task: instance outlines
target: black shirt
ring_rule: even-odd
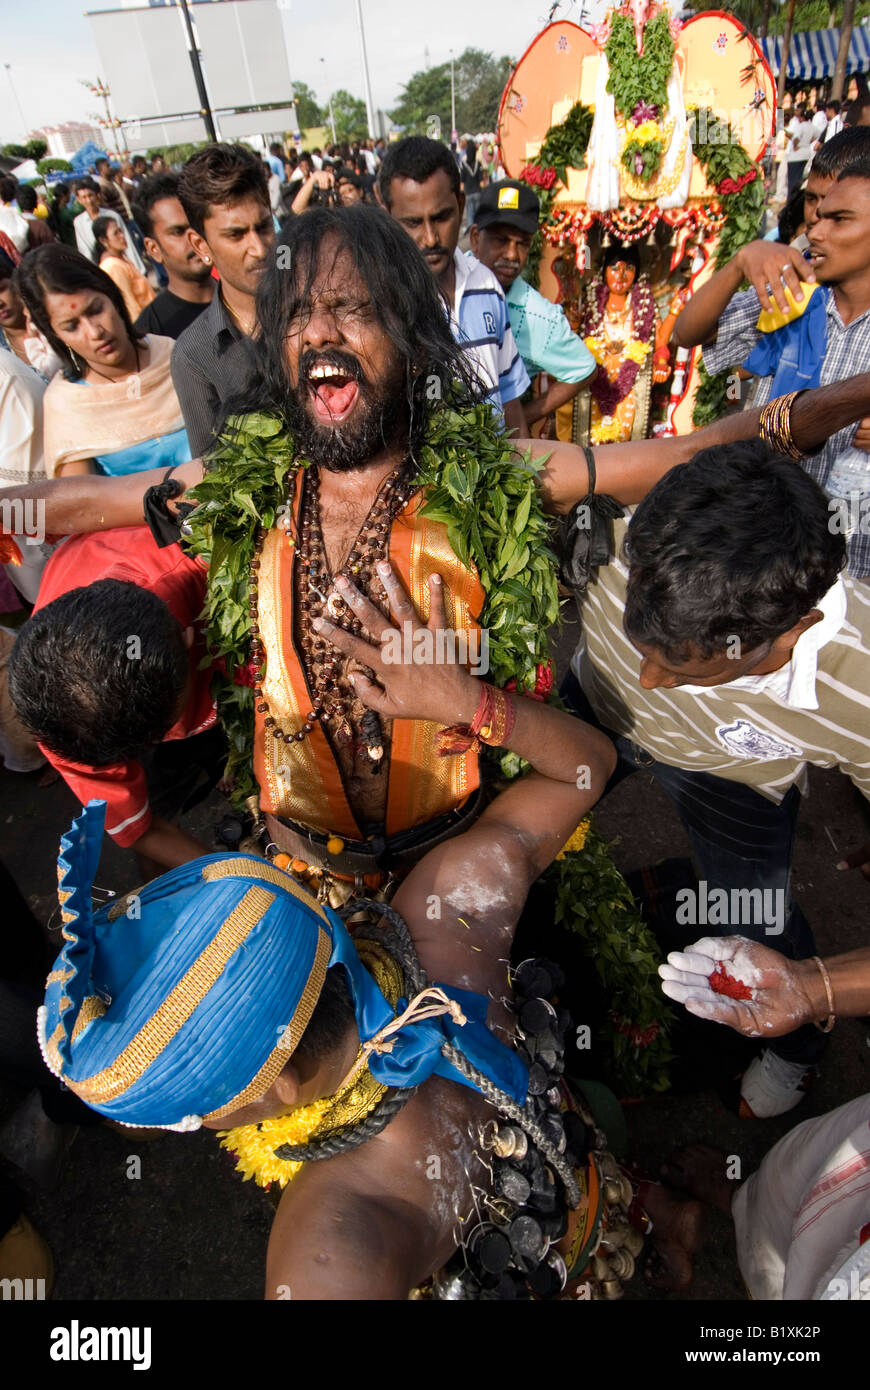
[[[185,421],[192,457],[200,457],[212,443],[215,430],[224,412],[225,403],[249,384],[253,370],[253,345],[242,334],[225,309],[220,294],[216,292],[210,304],[178,338],[171,359],[172,378]]]
[[[208,307],[207,303],[189,301],[178,296],[168,289],[163,289],[141,313],[134,326],[136,331],[146,334],[151,333],[176,339]]]

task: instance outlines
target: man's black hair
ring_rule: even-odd
[[[95,179],[88,175],[76,177],[74,183],[74,187],[76,194],[81,188],[95,193],[98,195],[102,192]]]
[[[205,222],[211,215],[212,207],[232,205],[251,196],[269,208],[268,178],[261,159],[250,150],[238,144],[214,143],[205,146],[194,153],[182,167],[179,184],[179,195],[188,217],[191,227],[201,235],[205,235]]]
[[[9,203],[16,200],[19,186],[16,179],[11,176],[4,176],[0,178],[0,202]]]
[[[171,171],[149,177],[144,180],[138,192],[133,210],[134,217],[145,237],[153,238],[152,210],[155,204],[165,198],[175,198],[180,200],[179,189],[179,176]]]
[[[378,188],[382,202],[387,209],[391,206],[391,181],[396,178],[409,179],[419,183],[424,183],[440,170],[446,172],[450,181],[451,190],[458,198],[461,192],[461,180],[456,161],[449,148],[441,142],[423,137],[410,136],[389,147],[385,155],[378,174]]]
[[[856,178],[864,180],[870,180],[870,150],[865,157],[855,159],[844,167],[837,175],[837,182],[852,178]],[[870,126],[862,128],[870,135]]]
[[[36,190],[30,185],[24,184],[19,187],[17,200],[19,208],[22,212],[35,212],[38,200]]]
[[[836,99],[828,99],[824,104],[823,108],[825,111],[830,110],[834,111],[835,116],[838,115],[841,109],[841,102]]]
[[[301,1060],[313,1063],[322,1060],[342,1041],[349,1029],[356,1021],[345,969],[341,964],[328,969],[320,995],[307,1025],[294,1051],[290,1066]]]
[[[800,466],[755,440],[708,448],[697,453],[688,464],[671,469],[639,505],[628,529],[623,555],[630,570],[624,620],[625,632],[633,642],[650,646],[677,664],[727,651],[729,639],[739,638],[744,653],[775,640],[813,609],[835,581],[846,560],[845,538],[829,529],[830,513],[825,492]]]
[[[189,662],[181,627],[161,598],[134,583],[106,578],[70,591],[37,610],[21,629],[8,662],[9,695],[22,723],[51,751],[64,758],[95,767],[107,766],[141,754],[148,746],[161,740],[179,717],[178,704],[188,676]]]
[[[828,141],[822,144],[813,158],[809,172],[826,178],[836,178],[842,175],[842,171],[854,162],[870,158],[870,127],[852,126],[840,131]]]
[[[777,239],[780,244],[788,245],[793,241],[805,219],[804,191],[803,187],[798,187],[791,194],[779,214],[777,224]]]
[[[405,363],[403,391],[409,423],[409,452],[416,458],[423,442],[432,402],[453,397],[458,382],[460,399],[482,399],[485,393],[466,357],[453,338],[435,280],[410,237],[383,210],[358,203],[350,207],[316,207],[291,220],[285,228],[258,293],[257,310],[260,335],[253,347],[258,365],[245,395],[227,403],[225,420],[234,414],[272,410],[292,420],[299,405],[290,383],[284,347],[291,322],[303,320],[322,255],[337,256],[341,250],[347,251],[369,294],[373,312]]]

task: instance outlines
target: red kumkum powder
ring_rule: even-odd
[[[752,998],[752,991],[743,981],[735,978],[726,972],[723,961],[717,961],[717,969],[707,978],[714,992],[737,1000],[747,1000]]]

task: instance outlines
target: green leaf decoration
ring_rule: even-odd
[[[638,1096],[663,1091],[669,1086],[668,1068],[673,1056],[668,1040],[674,1016],[661,990],[657,969],[661,954],[654,936],[640,915],[626,882],[613,862],[607,843],[591,821],[582,849],[568,851],[545,871],[544,879],[552,885],[556,903],[556,921],[580,936],[608,1000],[611,1017],[601,1039],[608,1053],[608,1081],[620,1095]]]
[[[638,55],[633,23],[630,17],[617,13],[612,14],[610,34],[605,49],[609,70],[607,90],[613,96],[616,111],[626,122],[641,101],[656,105],[662,114],[667,106],[667,87],[674,59],[675,46],[670,31],[668,15],[663,11],[643,28],[643,55]]]
[[[513,677],[519,689],[534,689],[538,666],[549,662],[547,631],[560,614],[555,559],[550,548],[551,524],[542,511],[536,481],[537,465],[528,457],[520,457],[500,429],[490,406],[457,407],[449,400],[433,408],[417,481],[425,494],[424,515],[446,526],[450,545],[462,562],[474,566],[488,595],[478,620],[490,631],[491,678],[501,686]],[[251,687],[235,685],[232,675],[250,662],[249,567],[258,528],[273,526],[292,473],[306,464],[279,418],[263,413],[234,418],[211,456],[208,473],[190,495],[199,505],[189,519],[192,552],[210,564],[205,614],[210,652],[226,670],[214,676],[215,696],[232,751],[230,770],[237,780],[233,800],[238,806],[256,790],[253,775],[254,702]],[[537,566],[535,584],[519,581],[531,566]],[[522,766],[515,758],[502,773],[513,776]]]

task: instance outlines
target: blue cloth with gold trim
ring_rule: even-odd
[[[340,963],[346,970],[361,1041],[371,1039],[397,1016],[360,960],[341,918],[311,897],[290,875],[253,855],[210,854],[162,875],[136,893],[93,912],[91,888],[101,848],[106,803],[93,800],[62,840],[58,867],[64,946],[49,977],[37,1032],[46,1063],[85,1103],[106,1116],[137,1127],[196,1129],[203,1118],[218,1119],[263,1096],[292,1055],[318,1001],[327,969]],[[467,1020],[463,1026],[446,1016],[406,1024],[392,1039],[392,1049],[369,1057],[371,1073],[386,1086],[417,1086],[433,1073],[469,1085],[440,1053],[446,1038],[458,1045],[472,1063],[521,1104],[526,1100],[528,1072],[516,1054],[485,1027],[488,998],[442,985],[447,995],[458,1002]]]

